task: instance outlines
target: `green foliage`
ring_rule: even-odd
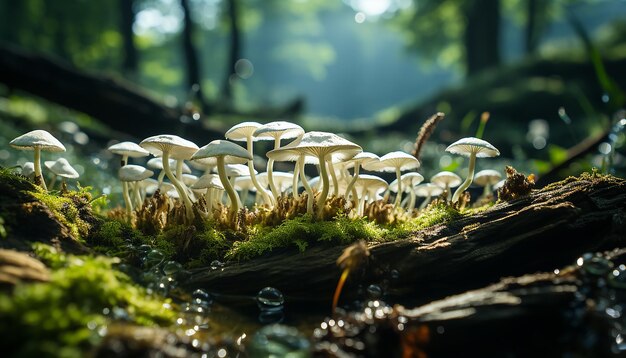
[[[128,242],[138,246],[146,240],[140,232],[134,229],[128,223],[113,220],[103,222],[98,228],[97,230],[93,230],[86,239],[87,243],[98,252],[112,256],[125,257],[128,253]]]
[[[143,288],[135,285],[128,276],[113,267],[117,260],[100,256],[95,257],[67,255],[59,252],[51,246],[36,244],[34,249],[39,258],[53,269],[50,281],[45,283],[23,284],[16,286],[11,294],[0,294],[0,320],[8,324],[0,325],[0,333],[3,338],[3,353],[12,356],[84,356],[84,350],[99,340],[98,329],[105,326],[109,319],[103,315],[103,310],[124,309],[131,321],[139,325],[172,324],[175,314],[164,301],[148,296]]]
[[[405,221],[401,221],[389,228],[383,238],[384,241],[391,241],[406,238],[412,233],[432,226],[449,222],[461,217],[461,213],[450,205],[442,202],[435,202],[424,209],[417,217]]]
[[[53,192],[47,193],[42,190],[38,190],[30,191],[29,193],[48,207],[58,221],[65,225],[70,231],[74,238],[80,240],[87,236],[89,231],[90,225],[82,219],[77,204],[81,202],[85,203],[89,203],[91,197],[87,189],[76,192],[71,191],[57,194]]]

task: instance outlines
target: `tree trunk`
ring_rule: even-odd
[[[626,229],[626,180],[588,175],[538,190],[525,197],[509,202],[502,202],[481,213],[466,217],[446,225],[437,225],[415,233],[408,239],[373,245],[371,249],[371,260],[364,273],[349,279],[341,299],[346,302],[358,296],[358,284],[379,283],[391,301],[414,304],[425,303],[453,294],[481,287],[507,276],[557,268],[575,261],[584,252],[608,249],[624,245]],[[304,253],[282,252],[246,262],[228,264],[223,271],[206,269],[195,273],[188,285],[193,288],[202,288],[218,293],[236,295],[253,295],[259,288],[270,286],[282,291],[292,306],[301,304],[307,307],[329,307],[333,291],[341,273],[335,263],[344,247],[330,247],[319,244],[308,249]]]
[[[486,69],[500,65],[500,0],[470,0],[465,7],[466,22],[467,20],[464,36],[464,43],[467,71],[467,75],[471,76]]]
[[[190,13],[189,0],[179,0],[183,11],[184,19],[184,24],[182,34],[182,39],[186,65],[186,74],[187,88],[194,97],[193,99],[197,100],[201,107],[204,114],[207,115],[211,114],[211,109],[203,94],[201,83],[202,77],[200,67],[198,61],[198,56],[196,48],[193,43],[194,25]]]
[[[222,95],[226,101],[232,101],[232,87],[233,83],[237,78],[235,70],[235,64],[240,59],[241,45],[239,23],[237,0],[227,0],[227,10],[230,29],[230,41],[229,54],[225,77],[222,90]]]
[[[134,76],[138,73],[138,53],[135,45],[134,38],[133,26],[135,19],[134,0],[119,0],[120,12],[120,30],[123,40],[123,57],[122,68],[123,72],[129,75]]]

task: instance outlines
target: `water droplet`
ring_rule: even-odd
[[[213,260],[210,264],[210,268],[213,270],[218,270],[216,269],[220,268],[224,266],[224,263],[223,263],[218,260]]]
[[[138,251],[143,253],[146,254],[152,250],[151,246],[146,244],[144,244],[138,247]]]
[[[152,267],[162,262],[164,258],[163,254],[160,251],[156,250],[151,250],[147,255],[144,261],[145,265],[148,267]]]
[[[276,324],[264,327],[255,333],[250,342],[247,348],[250,352],[249,356],[262,357],[307,357],[310,355],[309,351],[310,345],[309,341],[295,328],[283,325]]]
[[[390,276],[392,280],[397,280],[399,278],[400,274],[398,270],[394,269],[392,271],[391,269]]]
[[[284,302],[284,297],[282,293],[278,290],[274,288],[270,287],[266,287],[259,291],[256,298],[258,306],[262,311],[273,310],[281,310],[283,306]]]
[[[586,253],[581,256],[577,261],[577,265],[581,267],[585,273],[596,276],[608,275],[614,264],[610,261],[600,256],[597,256],[590,253]]]
[[[367,293],[369,298],[373,300],[375,300],[379,298],[383,295],[383,291],[381,287],[377,285],[373,284],[367,287]]]
[[[205,307],[207,307],[211,305],[213,301],[213,299],[210,294],[205,291],[201,289],[196,289],[192,294],[192,302],[197,305]]]
[[[174,275],[183,270],[183,268],[181,264],[175,261],[169,261],[164,264],[162,270],[165,275]]]

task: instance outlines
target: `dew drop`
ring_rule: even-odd
[[[281,310],[283,306],[284,302],[284,297],[282,293],[278,290],[272,287],[266,287],[259,291],[256,298],[258,306],[262,311],[273,310]]]

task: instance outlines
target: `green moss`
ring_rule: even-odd
[[[309,215],[304,215],[285,221],[276,228],[257,228],[257,232],[247,240],[235,242],[227,253],[225,258],[243,260],[258,256],[278,248],[296,247],[302,253],[311,243],[322,242],[345,244],[361,239],[368,241],[379,240],[385,231],[365,218],[351,219],[341,215],[330,221],[316,221]]]
[[[89,232],[90,225],[80,216],[79,205],[88,205],[91,198],[87,191],[75,192],[71,192],[59,193],[57,196],[54,192],[46,193],[42,189],[38,188],[28,193],[47,206],[53,214],[55,218],[69,229],[74,238],[80,240],[87,236]]]
[[[175,317],[167,302],[148,296],[143,288],[134,284],[129,277],[114,268],[115,259],[102,257],[76,256],[59,253],[53,247],[42,244],[35,244],[34,249],[38,257],[52,268],[51,280],[45,283],[23,284],[16,286],[11,294],[0,294],[0,321],[12,323],[0,325],[0,334],[3,338],[3,353],[12,356],[32,356],[36,355],[53,356],[83,356],[86,350],[100,339],[97,330],[108,322],[109,318],[103,315],[103,310],[116,308],[123,309],[127,314],[130,321],[138,325],[171,324]]]
[[[383,238],[384,241],[392,241],[409,237],[414,232],[436,225],[450,222],[461,217],[461,214],[456,209],[449,205],[440,202],[431,204],[415,218],[405,221],[401,221],[389,227]]]
[[[127,223],[114,220],[102,222],[96,230],[92,230],[86,240],[91,247],[98,252],[110,256],[125,257],[128,253],[128,244],[140,245],[148,240],[138,231],[134,229]]]

